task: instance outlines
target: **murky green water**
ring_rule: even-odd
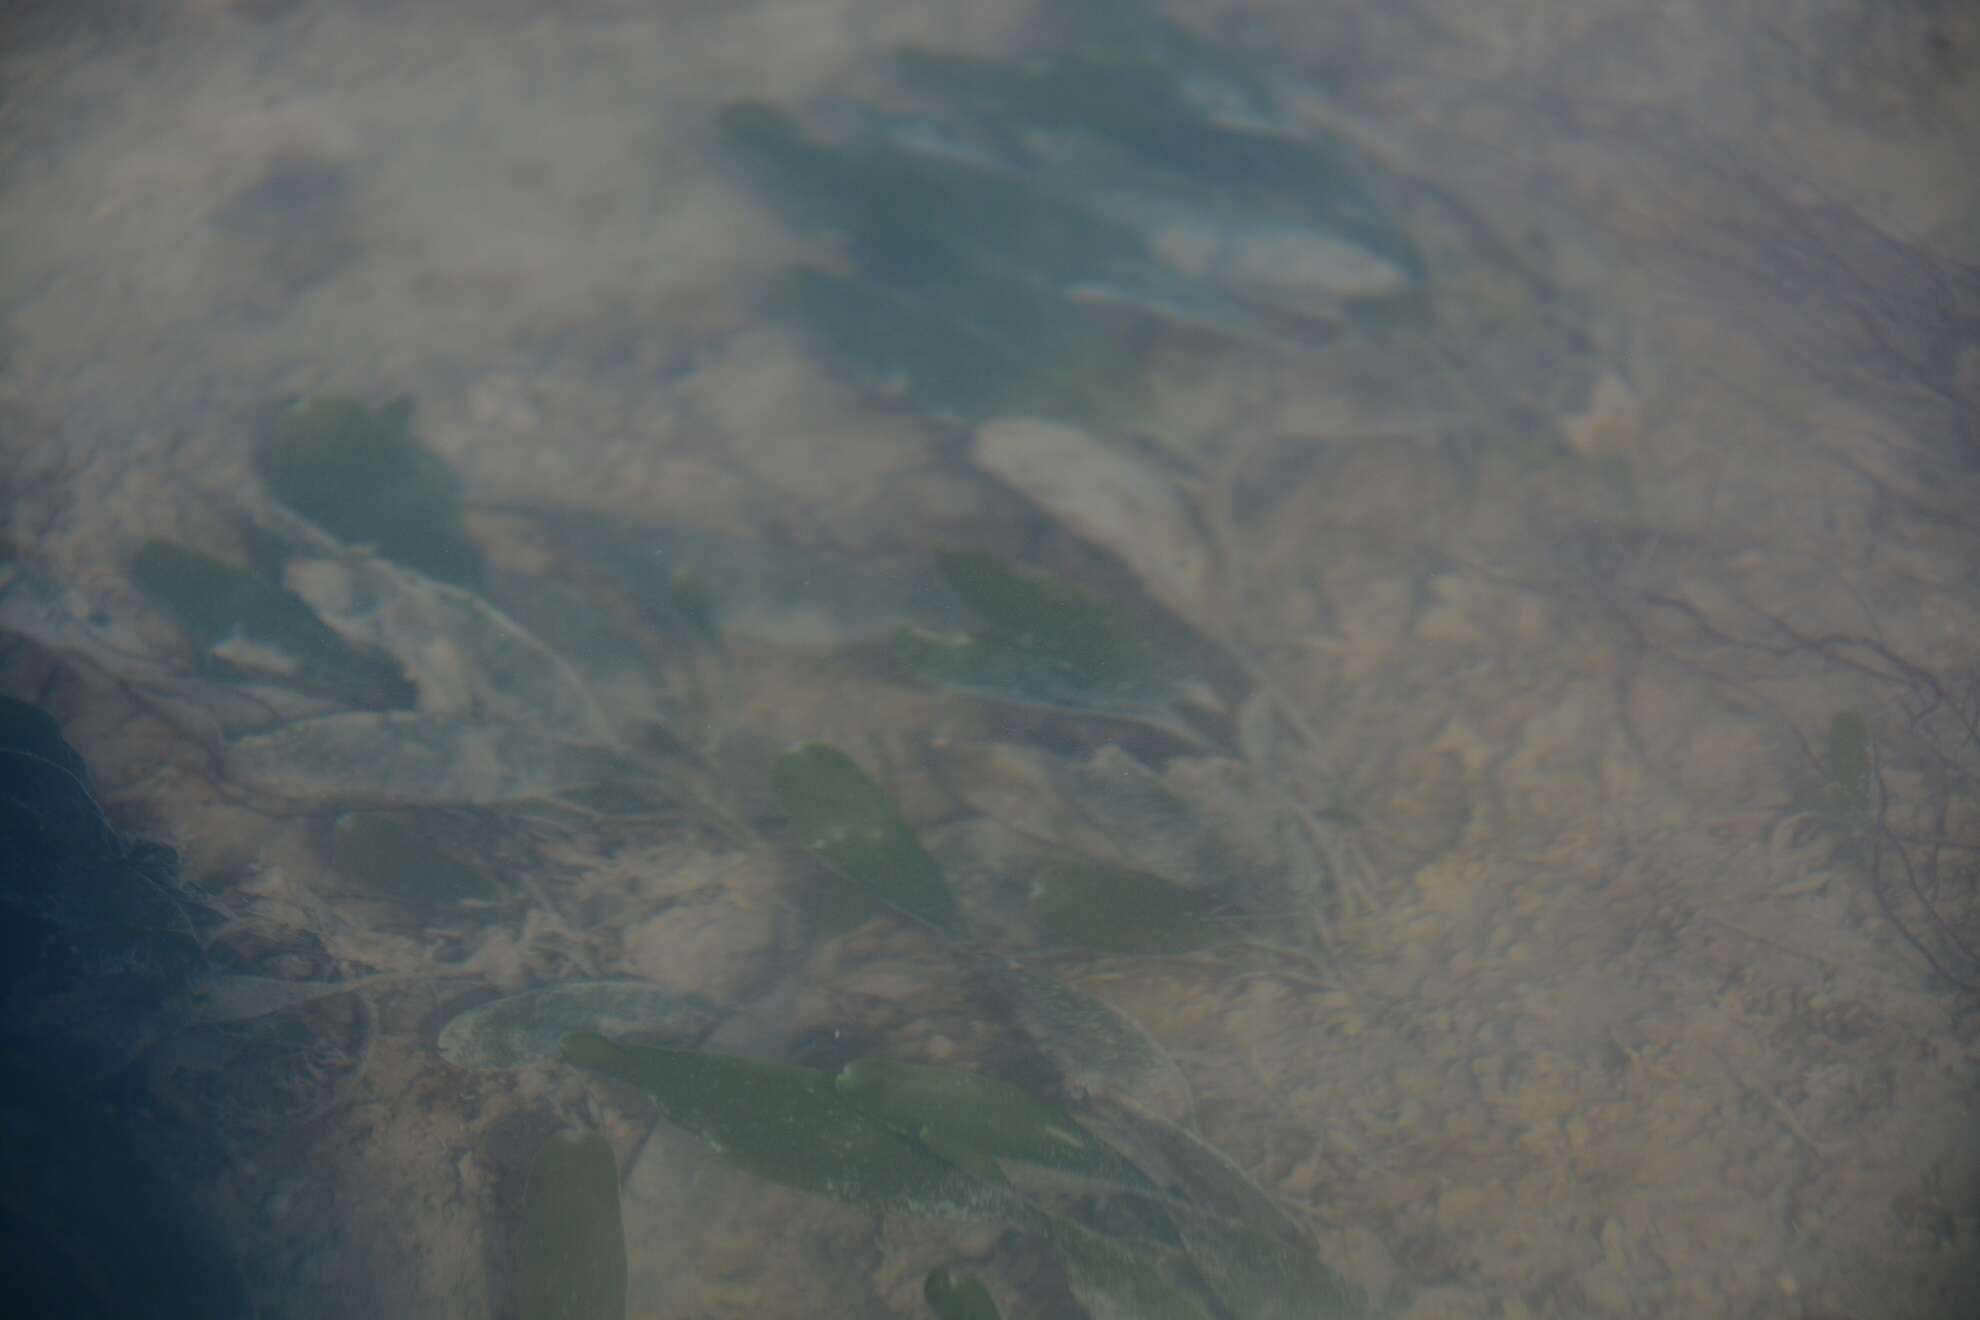
[[[1596,6],[896,5],[309,5],[186,1],[127,17],[29,5],[0,49],[0,693],[0,909],[7,917],[6,1234],[42,1265],[21,1285],[41,1311],[226,1315],[1397,1317],[1962,1315],[1976,1211],[1970,998],[1980,983],[1980,691],[1973,659],[1980,292],[1970,145],[1980,128],[1980,26],[1935,7]]]

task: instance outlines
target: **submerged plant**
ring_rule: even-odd
[[[959,1276],[947,1269],[936,1269],[925,1276],[923,1292],[924,1298],[938,1320],[1000,1320],[1000,1313],[988,1290],[980,1280],[967,1276]]]
[[[570,1063],[632,1084],[652,1096],[666,1121],[702,1138],[727,1165],[780,1184],[843,1203],[926,1218],[992,1220],[1037,1235],[1061,1254],[1073,1294],[1094,1316],[1163,1320],[1209,1320],[1216,1315],[1348,1317],[1364,1314],[1362,1298],[1305,1248],[1251,1222],[1193,1203],[1189,1187],[1165,1188],[1066,1113],[998,1080],[949,1069],[871,1059],[857,1061],[840,1074],[707,1052],[630,1047],[584,1033],[565,1039],[562,1057]],[[1128,1189],[1145,1204],[1131,1228],[1103,1231],[1039,1204],[1003,1178],[1001,1161],[1036,1163],[1108,1193]],[[986,1290],[964,1286],[945,1274],[927,1282],[930,1301],[943,1316],[994,1316]]]
[[[928,854],[884,790],[844,753],[821,743],[804,743],[786,753],[774,771],[779,798],[796,826],[800,844],[827,863],[850,891],[836,896],[840,904],[863,897],[869,906],[849,908],[862,921],[877,909],[892,909],[923,923],[948,940],[977,976],[1008,1002],[1041,1050],[1058,1064],[1073,1088],[1108,1088],[1141,1096],[1163,1112],[1187,1112],[1192,1102],[1180,1070],[1144,1030],[1100,1000],[1049,977],[1034,974],[972,943],[940,865]]]
[[[1047,944],[1121,954],[1156,954],[1179,953],[1207,947],[1230,937],[1228,923],[1217,917],[1205,896],[1152,874],[1067,860],[1051,860],[1039,866],[1029,885],[1029,912]]]
[[[391,655],[351,643],[325,623],[301,597],[248,571],[171,542],[152,540],[142,544],[131,561],[132,578],[146,597],[170,616],[198,652],[202,667],[228,678],[275,683],[337,699],[352,705],[381,709],[406,707],[414,701],[414,687]]]
[[[652,1097],[667,1121],[703,1139],[728,1163],[770,1181],[850,1204],[933,1217],[1027,1218],[1021,1203],[1006,1190],[972,1175],[840,1095],[829,1072],[709,1052],[622,1045],[590,1033],[568,1036],[561,1047],[564,1061],[632,1084]]]
[[[1148,407],[1139,365],[1116,340],[1096,327],[1080,309],[1039,291],[962,272],[911,288],[896,288],[798,266],[780,280],[774,306],[789,316],[814,345],[871,391],[906,401],[933,419],[966,425],[1013,413],[1119,425],[1140,416]]]
[[[1829,732],[1826,762],[1829,808],[1839,820],[1860,826],[1867,823],[1873,808],[1874,774],[1868,728],[1861,711],[1849,710],[1838,713],[1832,720]]]
[[[1043,1166],[1143,1190],[1155,1190],[1145,1175],[1061,1109],[1038,1100],[1017,1086],[977,1072],[864,1058],[847,1065],[834,1081],[838,1092],[862,1110],[909,1133],[967,1168],[995,1171],[995,1160],[1011,1160]]]
[[[347,544],[373,547],[380,555],[443,582],[478,590],[485,574],[481,553],[460,525],[460,479],[412,432],[413,403],[404,396],[376,410],[350,398],[330,396],[301,399],[280,411],[267,425],[255,452],[255,470],[277,500]]]
[[[328,854],[332,865],[348,879],[370,891],[417,908],[439,908],[501,901],[509,892],[478,867],[468,863],[434,841],[418,813],[356,812],[340,816],[330,831]]]
[[[849,757],[826,743],[804,743],[786,752],[776,765],[773,778],[779,802],[791,820],[800,846],[865,891],[871,898],[949,933],[960,931],[955,905],[938,867],[884,791]]]
[[[456,1067],[472,1069],[507,1069],[556,1060],[564,1036],[576,1031],[609,1032],[614,1038],[665,1039],[676,1043],[698,1041],[713,1027],[717,1015],[709,1005],[641,980],[619,979],[559,981],[522,990],[459,1012],[442,1028],[437,1042],[442,1056]]]
[[[522,1320],[625,1320],[627,1304],[627,1261],[616,1156],[609,1142],[595,1130],[557,1133],[544,1143],[531,1165],[525,1197],[520,1283]]]
[[[896,661],[913,676],[974,695],[1059,710],[1133,720],[1161,729],[1195,745],[1203,741],[1181,715],[1184,698],[1199,686],[1123,607],[1051,577],[1021,571],[993,555],[963,551],[939,557],[943,576],[981,623],[962,637],[904,628],[896,639]]]

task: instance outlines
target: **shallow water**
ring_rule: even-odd
[[[145,1198],[182,1197],[261,1316],[520,1315],[529,1168],[557,1132],[600,1132],[618,1159],[630,1315],[924,1315],[931,1271],[982,1278],[1006,1316],[1107,1313],[1068,1236],[926,1221],[752,1178],[626,1087],[556,1062],[465,1068],[441,1047],[456,1014],[552,984],[631,987],[604,1027],[687,1004],[707,1048],[832,1071],[861,1056],[978,1069],[1079,1110],[1224,1225],[1272,1220],[1392,1316],[1947,1316],[1975,1307],[1974,995],[1980,980],[1980,682],[1973,504],[1980,491],[1980,24],[1955,6],[1555,3],[1192,7],[934,4],[303,4],[177,0],[134,20],[98,6],[27,6],[0,23],[0,690],[55,717],[121,837],[170,844],[203,964],[191,998],[87,1004],[88,1039],[63,1043],[45,981],[9,976],[9,1041],[118,1065],[112,1079],[33,1073],[9,1161],[87,1095],[146,1165]],[[270,479],[268,436],[295,399],[353,400],[418,444],[393,491],[450,550],[443,582]],[[117,1218],[50,1190],[101,1181],[83,1157],[39,1165],[8,1229],[114,1281]],[[230,631],[133,569],[218,563],[290,622]],[[804,820],[774,771],[801,741],[835,746],[872,781]],[[1062,890],[1082,874],[1113,904],[1141,884],[1188,920],[1112,947]],[[847,880],[908,850],[943,877],[942,921]],[[350,844],[374,818],[434,850],[430,885]],[[1272,1314],[1205,1248],[1227,1311]],[[25,921],[88,909],[38,890]]]

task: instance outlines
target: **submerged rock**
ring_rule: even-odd
[[[172,848],[126,835],[113,826],[94,797],[87,767],[48,714],[26,703],[0,696],[0,890],[0,920],[8,956],[0,962],[0,996],[8,1009],[1,1029],[18,1058],[75,1077],[100,1077],[123,1065],[162,1030],[166,1003],[201,972],[206,961],[193,924],[204,908],[179,886],[177,856]]]
[[[256,1312],[240,1273],[218,1234],[209,1230],[199,1208],[142,1143],[140,1115],[51,1085],[16,1067],[12,1056],[0,1074],[0,1168],[6,1169],[7,1195],[0,1199],[0,1247],[7,1261],[6,1311],[18,1317],[152,1317],[156,1320],[249,1320]]]

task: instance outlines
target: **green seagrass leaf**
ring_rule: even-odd
[[[924,1282],[924,1298],[938,1320],[1000,1320],[1000,1312],[986,1287],[976,1278],[957,1275],[947,1269],[937,1269],[929,1273]]]
[[[1064,1258],[1074,1296],[1095,1320],[1214,1320],[1207,1306],[1170,1276],[1187,1275],[1186,1263],[1175,1250],[1150,1243],[1105,1237],[1082,1228],[1068,1220],[1054,1219],[1046,1227],[1046,1235]]]
[[[1201,685],[1160,648],[1123,607],[1048,576],[1023,572],[992,555],[968,552],[942,555],[939,566],[954,591],[979,618],[966,637],[905,628],[896,637],[896,660],[907,672],[923,680],[978,696],[1045,708],[1128,719],[1162,729],[1196,746],[1204,742],[1181,715],[1184,696]]]
[[[1831,722],[1826,763],[1830,809],[1840,818],[1853,822],[1864,820],[1870,815],[1874,780],[1867,723],[1860,711],[1848,710],[1837,714]]]
[[[616,1157],[610,1143],[597,1132],[567,1132],[550,1137],[532,1163],[525,1197],[520,1312],[523,1320],[624,1320],[627,1312],[627,1262]]]
[[[792,822],[799,844],[844,877],[862,886],[873,898],[951,934],[958,932],[959,922],[953,898],[940,871],[885,792],[850,757],[828,745],[811,741],[792,748],[780,758],[772,775],[778,800]]]
[[[564,1037],[578,1031],[642,1036],[678,1041],[697,1040],[714,1026],[717,1014],[708,1005],[667,991],[652,983],[635,980],[591,980],[557,982],[533,987],[470,1008],[452,1017],[438,1035],[441,1055],[456,1067],[475,1069],[509,1069],[557,1059]]]
[[[280,411],[266,426],[255,454],[255,470],[278,500],[347,544],[373,547],[380,555],[438,580],[475,590],[481,586],[485,569],[481,553],[460,525],[460,482],[440,457],[411,433],[411,400],[401,399],[374,411],[352,398],[329,396],[303,398]]]
[[[709,1052],[618,1045],[593,1034],[566,1037],[562,1052],[564,1061],[625,1081],[650,1094],[667,1121],[702,1138],[731,1166],[782,1185],[850,1204],[932,1218],[986,1218],[1029,1224],[1041,1216],[1009,1191],[955,1166],[911,1135],[901,1133],[848,1102],[836,1089],[830,1072]]]
[[[864,1058],[850,1064],[839,1073],[835,1086],[853,1105],[899,1131],[914,1132],[926,1143],[954,1158],[959,1153],[1031,1163],[1142,1190],[1155,1190],[1145,1175],[1059,1108],[1042,1102],[1020,1088],[996,1078],[965,1070]]]
[[[1030,880],[1029,912],[1047,944],[1121,954],[1173,954],[1204,948],[1234,937],[1231,926],[1214,915],[1208,901],[1198,893],[1152,874],[1067,860],[1042,862]]]
[[[169,615],[197,650],[202,664],[225,677],[278,684],[361,707],[385,709],[412,705],[415,688],[389,654],[352,644],[325,623],[301,597],[248,571],[171,542],[152,540],[142,544],[131,561],[131,576],[145,597]]]

